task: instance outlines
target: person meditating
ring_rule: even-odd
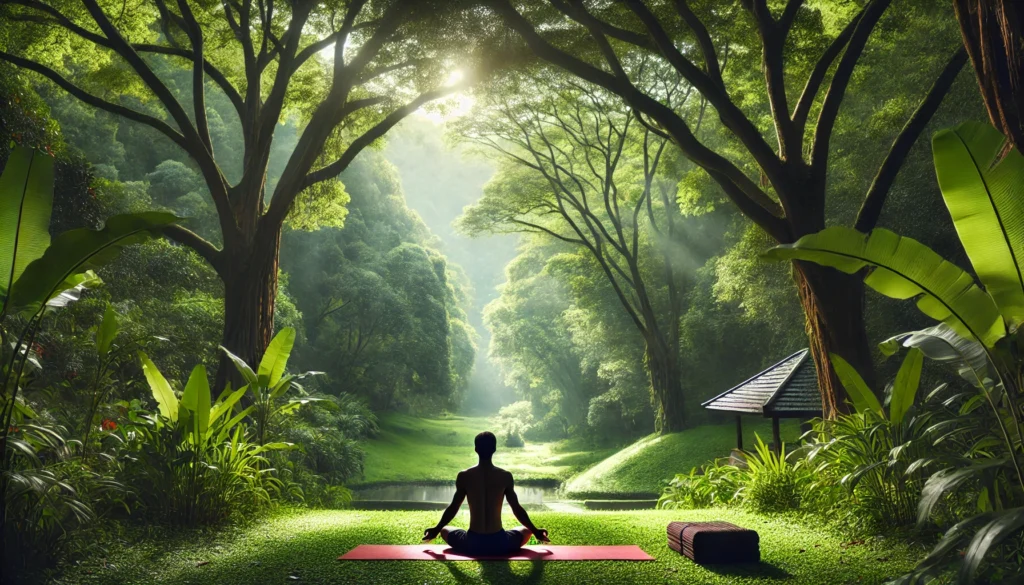
[[[521,505],[514,490],[514,481],[511,473],[493,465],[492,457],[496,450],[496,436],[486,430],[475,437],[475,450],[479,457],[478,465],[458,473],[456,480],[456,491],[451,503],[444,512],[438,524],[424,532],[424,542],[432,541],[439,535],[456,553],[471,556],[505,556],[514,553],[527,543],[532,533],[541,542],[549,542],[546,530],[537,528],[531,521],[526,511]],[[469,530],[447,528],[447,524],[455,517],[467,497],[470,510],[470,523]],[[501,518],[502,503],[506,498],[515,517],[523,525],[510,530],[504,531]]]

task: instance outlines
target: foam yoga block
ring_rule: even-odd
[[[672,522],[667,526],[668,546],[699,564],[756,563],[760,561],[759,536],[755,531],[739,527],[729,522]]]

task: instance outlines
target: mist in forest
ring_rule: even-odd
[[[453,224],[466,207],[480,199],[485,184],[493,177],[495,170],[491,162],[462,148],[445,143],[445,123],[420,115],[409,118],[390,135],[383,154],[398,170],[408,206],[417,212],[429,228],[440,240],[440,248],[450,261],[460,267],[469,285],[469,304],[466,309],[470,323],[478,335],[474,366],[463,406],[464,411],[490,413],[500,406],[515,400],[513,390],[504,383],[502,373],[488,355],[492,335],[483,320],[483,308],[498,296],[498,287],[505,279],[505,266],[514,258],[516,237],[511,235],[495,235],[479,238],[471,238],[458,232]]]

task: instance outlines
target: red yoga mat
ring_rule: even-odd
[[[338,557],[338,560],[407,560],[430,561],[435,560],[450,561],[498,560],[545,561],[590,561],[603,560],[626,561],[651,561],[655,559],[635,545],[611,546],[559,546],[547,545],[525,546],[516,555],[495,557],[473,557],[456,554],[446,544],[438,545],[360,545],[347,553]]]

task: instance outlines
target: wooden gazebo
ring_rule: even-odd
[[[806,419],[821,416],[822,409],[815,365],[808,349],[804,349],[793,354],[758,374],[702,404],[707,409],[732,412],[736,412],[737,449],[743,449],[741,416],[745,414],[759,415],[772,419],[774,447],[778,453],[781,443],[779,421],[783,418],[795,418]]]

